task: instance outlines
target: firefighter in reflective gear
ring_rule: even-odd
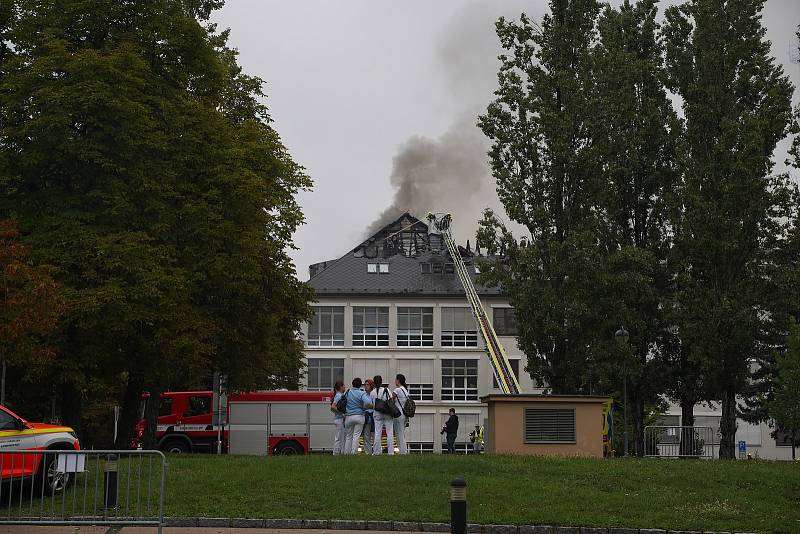
[[[470,433],[470,441],[473,445],[473,451],[476,453],[481,453],[484,448],[484,431],[483,427],[479,425],[475,425],[475,429]]]

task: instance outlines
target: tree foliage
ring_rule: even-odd
[[[675,256],[679,265],[676,303],[679,309],[678,327],[681,337],[715,395],[722,403],[720,457],[733,458],[738,396],[747,387],[752,359],[769,347],[767,335],[770,326],[768,263],[772,243],[781,236],[786,194],[782,177],[769,177],[773,164],[771,158],[777,142],[785,136],[790,119],[792,87],[786,75],[770,55],[761,16],[764,0],[739,0],[733,3],[716,0],[694,0],[667,10],[665,36],[670,87],[682,98],[686,124],[683,136],[680,234],[675,239]]]
[[[234,51],[226,46],[227,32],[219,32],[207,19],[222,2],[203,0],[105,2],[98,0],[17,0],[3,36],[5,45],[0,82],[2,212],[18,217],[25,241],[31,243],[38,259],[60,266],[57,276],[72,304],[58,333],[58,344],[71,363],[62,375],[64,390],[77,411],[81,400],[92,400],[93,381],[99,377],[114,383],[123,403],[125,425],[134,417],[141,390],[204,384],[213,370],[223,371],[232,389],[294,385],[298,380],[302,357],[296,333],[308,312],[309,288],[298,281],[286,250],[292,246],[292,233],[303,220],[294,193],[311,185],[302,168],[294,163],[270,123],[260,80],[242,73]],[[77,414],[64,413],[67,421],[78,425]]]
[[[790,435],[792,446],[792,459],[795,459],[794,445],[800,435],[800,327],[795,320],[792,320],[789,329],[789,334],[787,338],[785,351],[777,356],[777,370],[773,397],[768,404],[768,413],[778,428]]]

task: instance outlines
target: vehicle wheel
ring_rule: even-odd
[[[46,495],[50,496],[59,494],[66,490],[74,481],[73,473],[57,473],[56,454],[47,454],[39,470],[35,476],[35,491],[42,492]]]
[[[162,444],[161,449],[164,452],[177,454],[182,453],[186,453],[190,452],[190,448],[187,442],[183,440],[177,439],[172,439],[174,440],[169,440]]]
[[[285,441],[278,444],[273,450],[273,455],[300,455],[304,453],[303,447],[296,442],[292,441]]]

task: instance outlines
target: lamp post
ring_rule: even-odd
[[[624,456],[628,456],[628,421],[627,398],[627,359],[624,366],[623,383],[623,401],[624,421],[624,425],[623,440],[624,438],[623,452]],[[630,334],[622,325],[615,333],[614,336],[617,342],[624,346],[628,346]]]

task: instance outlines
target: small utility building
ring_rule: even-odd
[[[548,455],[598,457],[603,457],[603,404],[609,399],[605,397],[589,396],[528,394],[513,395],[491,394],[480,398],[482,402],[488,404],[488,422],[485,434],[487,452],[499,454]]]

